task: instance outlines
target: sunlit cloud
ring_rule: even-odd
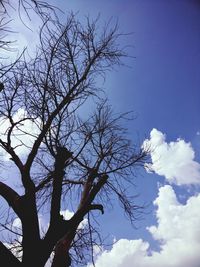
[[[143,144],[144,147],[150,148],[150,153],[152,164],[147,164],[147,169],[153,171],[159,175],[164,176],[169,183],[173,183],[179,185],[200,184],[200,164],[195,161],[195,153],[190,143],[185,142],[183,139],[178,139],[174,142],[167,143],[165,139],[166,139],[165,135],[161,132],[156,129],[153,129],[150,134],[150,139],[146,139]]]
[[[200,215],[199,211],[200,199],[200,194],[196,196],[190,197],[185,205],[181,204],[177,199],[176,195],[173,189],[169,184],[160,188],[158,196],[154,202],[157,208],[156,213],[157,224],[149,227],[147,229],[160,247],[159,251],[152,250],[149,243],[141,239],[136,240],[120,239],[114,244],[111,250],[104,250],[97,258],[95,267],[104,267],[108,266],[113,267],[161,267],[199,267],[200,257],[199,250],[200,252]],[[89,263],[88,267],[93,267]]]

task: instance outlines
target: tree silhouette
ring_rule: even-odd
[[[103,27],[98,27],[98,19],[92,22],[88,17],[84,23],[80,23],[72,13],[65,24],[60,23],[57,19],[49,19],[45,21],[40,30],[40,43],[33,58],[24,55],[3,76],[3,83],[6,89],[0,93],[0,119],[3,130],[0,140],[1,150],[4,156],[9,154],[9,161],[18,169],[12,174],[15,183],[11,183],[4,176],[0,183],[0,195],[7,201],[6,221],[3,217],[1,225],[7,234],[3,237],[12,239],[0,243],[0,261],[5,262],[4,266],[16,266],[43,267],[52,256],[52,267],[64,267],[80,263],[84,264],[92,258],[94,246],[101,243],[100,233],[96,224],[95,214],[99,213],[103,214],[107,204],[112,203],[112,199],[115,195],[132,222],[135,218],[137,210],[133,197],[129,195],[126,189],[127,184],[133,184],[133,177],[137,166],[143,165],[146,153],[132,144],[126,136],[126,130],[122,125],[122,120],[126,119],[127,114],[114,114],[103,92],[99,87],[99,78],[105,78],[105,74],[115,66],[122,64],[120,58],[127,55],[119,48],[118,41],[123,35],[119,34],[117,26],[111,27],[109,22]],[[39,216],[44,211],[49,221],[47,229],[42,232]],[[61,212],[65,207],[73,211],[71,218],[67,219]],[[20,218],[21,228],[13,229],[13,222],[16,218]],[[90,104],[94,111],[87,111]],[[80,225],[86,218],[85,226]],[[8,237],[8,230],[12,234]],[[14,186],[17,182],[19,187]],[[16,238],[15,234],[21,237]]]

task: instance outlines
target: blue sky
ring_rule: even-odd
[[[200,142],[199,130],[200,98],[200,74],[200,1],[163,1],[155,0],[131,1],[125,0],[101,1],[84,0],[86,1],[68,1],[63,4],[67,10],[79,11],[80,16],[87,14],[94,16],[100,12],[102,20],[111,17],[118,19],[120,30],[126,33],[133,33],[123,42],[133,46],[129,51],[130,55],[136,58],[128,59],[127,63],[131,68],[121,68],[109,75],[104,86],[115,109],[119,111],[133,110],[137,118],[128,125],[129,131],[133,139],[138,135],[141,141],[148,137],[153,128],[157,129],[156,134],[161,133],[166,136],[166,143],[160,146],[160,152],[165,153],[164,145],[168,144],[168,152],[167,159],[163,164],[170,164],[177,159],[177,165],[181,162],[188,161],[183,157],[177,155],[177,148],[180,144],[176,139],[181,138],[183,142],[191,142],[197,161],[199,160]],[[168,170],[166,165],[166,172],[160,176],[156,170],[153,175],[142,171],[135,180],[136,186],[135,190],[139,193],[138,202],[152,203],[142,221],[136,222],[137,229],[132,228],[117,208],[100,219],[103,231],[110,233],[119,241],[110,252],[100,254],[97,263],[97,267],[110,266],[143,266],[167,266],[163,254],[173,257],[173,253],[167,252],[167,246],[177,238],[173,233],[170,240],[160,234],[164,228],[162,223],[164,219],[174,228],[174,223],[167,213],[159,217],[158,210],[163,208],[161,201],[162,197],[166,196],[172,191],[183,206],[178,207],[187,208],[186,202],[193,195],[197,195],[199,191],[198,183],[194,184],[188,176],[188,184],[173,182],[166,178]],[[127,243],[129,248],[135,245],[133,240],[141,240],[149,242],[152,257],[138,255],[140,249],[135,249],[127,255],[115,261],[118,253],[123,255]],[[196,253],[190,257],[186,257],[183,261],[170,263],[175,267],[186,266],[197,267]],[[160,238],[156,238],[145,228],[152,225],[157,225]],[[183,178],[189,163],[182,172],[172,164],[175,174],[168,174],[172,176],[180,172]],[[177,212],[177,224],[185,229],[182,234],[187,230],[181,224],[183,214]],[[153,205],[153,201],[158,197],[159,192],[161,192],[158,206]],[[180,148],[179,154],[185,153],[189,156],[191,151]],[[162,251],[159,256],[154,254],[154,250]],[[120,242],[123,243],[124,250],[120,251]],[[200,182],[199,165],[197,177]],[[170,208],[170,197],[166,201]],[[194,213],[195,218],[200,222],[199,217]],[[177,257],[183,253],[178,250]],[[198,203],[193,203],[194,210]],[[159,246],[163,242],[166,247]],[[175,209],[176,215],[176,208],[172,205],[171,209]],[[200,239],[197,243],[199,248]],[[193,247],[195,251],[196,242]],[[140,259],[138,264],[136,258]],[[185,247],[189,250],[186,243]]]
[[[139,137],[141,144],[145,140],[154,147],[154,151],[151,155],[153,174],[141,170],[135,179],[136,186],[133,190],[133,194],[139,194],[136,202],[150,204],[143,216],[143,220],[136,222],[137,229],[133,228],[116,206],[113,211],[109,210],[104,216],[99,217],[102,231],[105,235],[109,233],[117,242],[108,252],[103,249],[97,256],[97,267],[103,267],[108,265],[112,267],[130,267],[134,266],[143,267],[170,267],[199,267],[200,258],[198,254],[200,248],[199,229],[200,217],[198,213],[198,204],[200,204],[200,164],[200,126],[199,122],[200,106],[200,74],[200,1],[162,0],[103,0],[99,1],[89,0],[73,0],[67,1],[61,0],[55,4],[66,12],[79,11],[78,16],[82,17],[88,14],[92,17],[96,17],[100,12],[102,21],[111,18],[118,19],[120,30],[125,33],[133,33],[121,41],[122,43],[134,46],[127,51],[135,58],[129,58],[124,61],[130,67],[121,67],[109,74],[103,86],[115,110],[120,112],[131,111],[136,115],[136,119],[127,125],[131,138],[137,142]],[[29,42],[28,37],[24,36],[24,43]],[[172,251],[176,247],[177,252]]]

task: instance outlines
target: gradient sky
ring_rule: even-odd
[[[200,127],[199,121],[200,107],[200,74],[200,2],[196,1],[132,0],[93,1],[95,0],[75,1],[64,1],[63,7],[67,10],[79,11],[79,16],[87,14],[94,16],[100,13],[102,19],[106,20],[111,17],[118,19],[120,31],[133,34],[122,42],[134,47],[128,51],[135,59],[128,59],[127,63],[131,68],[121,68],[109,75],[104,86],[111,102],[117,111],[133,110],[137,118],[127,126],[133,139],[138,137],[141,141],[148,137],[154,127],[158,130],[153,132],[151,141],[155,144],[161,154],[166,158],[160,165],[164,164],[162,176],[155,166],[155,174],[140,173],[136,179],[136,187],[134,192],[139,193],[138,202],[152,203],[143,216],[143,220],[136,222],[137,229],[132,228],[117,208],[100,219],[103,231],[112,235],[119,241],[109,253],[100,255],[97,263],[97,267],[112,266],[123,266],[127,267],[136,266],[168,266],[165,259],[166,255],[173,257],[173,253],[167,251],[173,241],[178,238],[178,233],[184,235],[185,227],[181,225],[183,213],[187,207],[187,202],[192,195],[197,195],[199,191],[200,175],[199,165],[195,165],[193,161],[200,159],[200,137],[199,133]],[[175,267],[196,266],[199,262],[199,257],[195,253],[177,262],[170,262]],[[150,243],[150,247],[146,249],[153,257],[141,256],[140,252],[146,250],[141,248],[135,248],[138,238]],[[164,226],[163,220],[167,221],[168,226],[174,228],[176,233],[172,234],[170,240],[160,232],[173,231]],[[159,237],[154,236],[145,228],[156,224]],[[161,201],[162,197],[166,197],[166,205],[173,210],[175,214],[165,211]],[[126,245],[134,249],[127,255],[118,259],[118,253],[124,254]],[[169,192],[174,193],[179,203],[177,210],[170,196]],[[191,177],[194,171],[191,165],[197,169],[197,182],[192,181]],[[160,137],[166,136],[166,144],[162,139],[162,144],[155,140],[160,130]],[[176,214],[180,232],[175,228],[173,218]],[[182,257],[184,249],[180,245],[176,257]],[[158,197],[158,192],[161,192],[157,207],[153,205],[153,201]],[[200,239],[194,244],[190,241],[194,251],[196,244],[200,249]],[[190,251],[185,241],[189,239],[182,237],[186,249]],[[165,177],[176,177],[177,181],[173,181]],[[194,216],[200,224],[199,216],[194,212]],[[195,202],[190,210],[194,210],[198,203]],[[187,142],[191,142],[191,149],[187,148]],[[160,251],[160,255],[154,254],[155,250]],[[194,159],[191,151],[195,152],[196,157]],[[170,168],[174,168],[174,173],[170,173]],[[187,182],[181,180],[186,175]],[[163,211],[162,215],[158,214],[159,210]],[[177,211],[183,207],[182,213]],[[166,246],[159,246],[163,242]],[[195,228],[195,222],[191,227]],[[177,140],[182,139],[182,143]],[[192,217],[187,219],[192,221]]]
[[[199,115],[200,111],[200,18],[200,1],[185,0],[107,0],[61,0],[54,3],[64,11],[77,11],[80,18],[88,14],[92,17],[96,17],[100,12],[102,21],[111,18],[118,19],[120,30],[125,33],[133,33],[122,40],[122,44],[133,45],[128,51],[133,58],[129,58],[124,62],[130,67],[121,67],[108,75],[104,87],[115,110],[120,112],[131,111],[136,115],[136,119],[127,125],[131,138],[142,143],[146,139],[154,148],[154,153],[151,154],[154,173],[139,172],[135,180],[136,186],[133,190],[133,194],[140,194],[135,202],[149,204],[142,220],[135,223],[137,229],[133,228],[116,206],[114,210],[99,217],[102,231],[105,235],[109,234],[118,241],[108,252],[103,251],[97,255],[97,267],[109,266],[114,267],[162,267],[199,267],[200,235],[199,227],[200,223],[200,216],[198,210],[200,202],[200,135]],[[32,37],[29,32],[30,37],[23,36],[24,43],[29,43]],[[64,20],[65,15],[61,15]]]

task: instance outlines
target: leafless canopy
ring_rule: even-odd
[[[0,93],[0,116],[1,126],[6,125],[0,140],[1,151],[10,156],[10,162],[17,167],[19,174],[16,174],[15,182],[21,185],[19,192],[9,186],[5,177],[0,183],[0,194],[7,202],[13,212],[12,218],[19,217],[23,228],[16,233],[22,237],[20,244],[12,242],[23,253],[19,260],[6,248],[4,244],[0,242],[0,260],[6,260],[9,266],[16,266],[43,267],[53,252],[52,267],[70,266],[70,264],[84,263],[93,252],[94,245],[101,241],[98,233],[93,215],[104,212],[107,205],[112,202],[112,198],[117,197],[124,210],[131,220],[135,219],[137,207],[126,190],[127,184],[133,184],[134,169],[144,162],[145,152],[138,149],[126,138],[126,131],[122,124],[127,115],[114,114],[107,100],[103,99],[104,94],[99,88],[100,78],[105,78],[105,74],[115,66],[121,64],[121,57],[126,55],[118,46],[119,38],[124,37],[118,33],[117,26],[111,27],[110,22],[100,29],[98,25],[98,20],[92,21],[88,18],[82,25],[72,13],[64,26],[59,21],[45,20],[40,32],[40,42],[34,58],[23,57],[4,75],[2,91]],[[44,211],[48,214],[49,224],[47,230],[41,231],[40,227],[39,214]],[[73,215],[69,220],[62,216],[60,212],[63,208],[73,210]],[[10,222],[4,224],[4,229],[14,231]],[[94,112],[88,110],[89,105],[93,106]],[[85,217],[86,223],[81,224]]]

